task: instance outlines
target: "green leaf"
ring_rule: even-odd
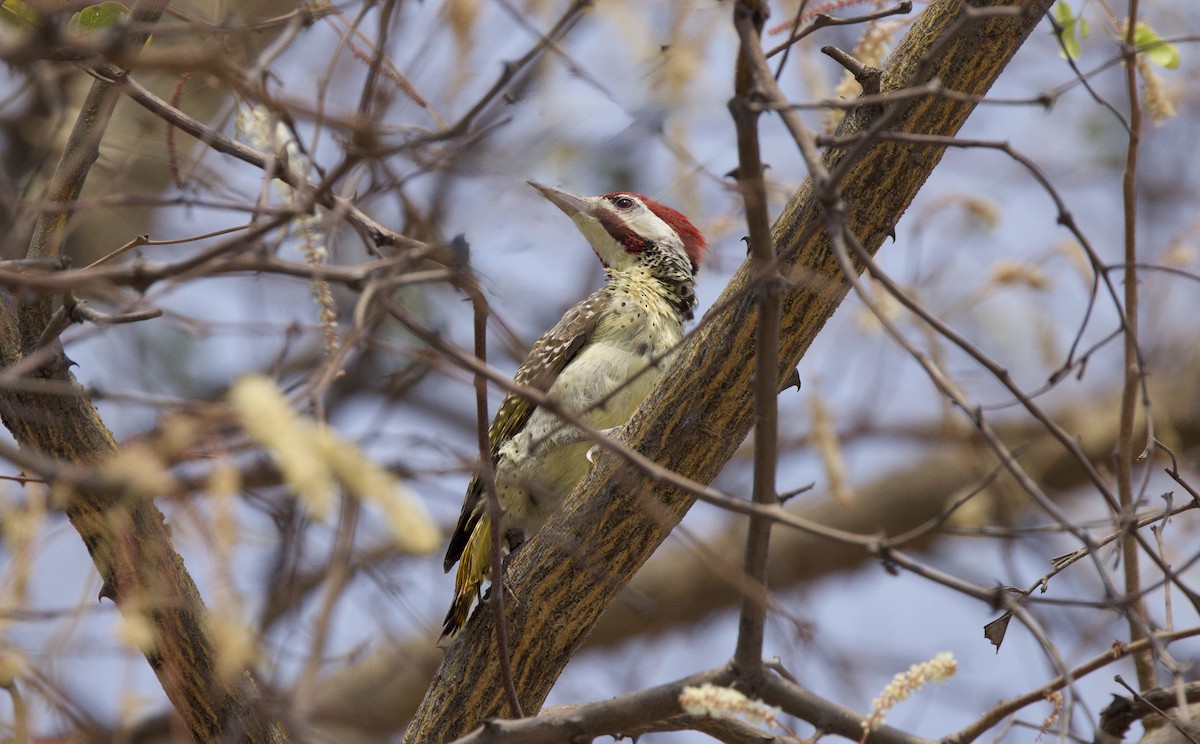
[[[130,9],[121,3],[114,0],[107,0],[95,5],[84,8],[73,16],[70,23],[73,28],[79,31],[87,33],[106,30],[123,24],[130,14]]]
[[[1089,31],[1088,22],[1081,16],[1076,16],[1070,6],[1063,0],[1059,0],[1055,5],[1053,11],[1054,20],[1060,28],[1059,37],[1062,47],[1060,54],[1074,60],[1080,56],[1082,49],[1080,38],[1086,38]]]
[[[0,24],[14,28],[27,29],[34,27],[38,21],[38,14],[21,0],[4,0],[0,5]]]
[[[1071,8],[1064,0],[1061,0],[1055,4],[1053,11],[1053,17],[1059,24],[1065,27],[1073,20],[1073,14]]]
[[[1139,22],[1134,28],[1134,44],[1137,49],[1145,53],[1147,57],[1151,62],[1167,69],[1176,69],[1180,62],[1180,55],[1177,47],[1163,40],[1149,24],[1144,22]]]

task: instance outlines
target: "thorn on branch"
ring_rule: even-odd
[[[889,575],[894,576],[900,575],[900,568],[891,555],[892,547],[885,542],[880,542],[876,544],[874,551],[880,559],[882,567]]]
[[[741,171],[740,167],[735,167],[724,174],[722,178],[726,178],[738,181],[742,179]],[[761,169],[764,175],[771,168],[770,163],[763,163]]]
[[[455,268],[470,272],[471,245],[463,233],[454,236],[448,244],[448,250],[453,267]]]
[[[815,487],[815,483],[809,483],[798,488],[783,492],[778,495],[779,504],[784,504],[791,499],[803,493],[810,491]]]
[[[798,393],[801,389],[801,380],[798,368],[794,368],[786,378],[780,392],[782,392],[794,387]]]
[[[763,661],[763,666],[767,669],[773,671],[784,679],[794,684],[799,684],[795,676],[788,670],[779,657],[771,657]]]
[[[881,88],[882,70],[865,64],[848,53],[832,46],[821,47],[821,52],[832,58],[852,74],[862,89],[863,95],[879,95]]]

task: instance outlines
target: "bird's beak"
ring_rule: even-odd
[[[587,198],[553,187],[542,184],[530,178],[527,182],[567,215],[573,219],[578,215],[590,213],[593,205]]]

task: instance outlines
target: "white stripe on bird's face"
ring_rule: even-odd
[[[578,195],[530,180],[530,184],[572,219],[606,267],[619,271],[643,264],[658,265],[662,263],[661,255],[648,257],[648,253],[668,253],[687,258],[694,272],[706,247],[704,240],[697,229],[680,213],[645,196],[631,192],[618,192],[597,196]]]

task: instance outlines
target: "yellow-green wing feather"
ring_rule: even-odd
[[[454,598],[444,621],[442,637],[453,635],[465,624],[471,606],[490,567],[491,543],[491,521],[486,514],[483,481],[477,468],[469,484],[459,519],[444,560],[444,568],[447,572],[458,561]],[[591,335],[609,298],[606,290],[600,290],[573,306],[560,321],[537,341],[514,377],[515,382],[547,392],[562,370],[580,350]],[[501,445],[525,426],[537,405],[520,395],[510,393],[504,398],[489,430],[490,455],[494,466],[497,462]]]
[[[543,392],[548,391],[563,368],[573,359],[595,328],[600,314],[609,298],[607,290],[600,290],[574,305],[558,323],[543,335],[535,344],[514,377],[516,383],[532,387]],[[477,468],[469,484],[456,529],[451,539],[444,561],[444,568],[447,572],[461,557],[483,513],[483,481]],[[494,465],[497,461],[501,445],[521,430],[537,406],[523,396],[510,393],[503,400],[489,430],[490,454]]]

